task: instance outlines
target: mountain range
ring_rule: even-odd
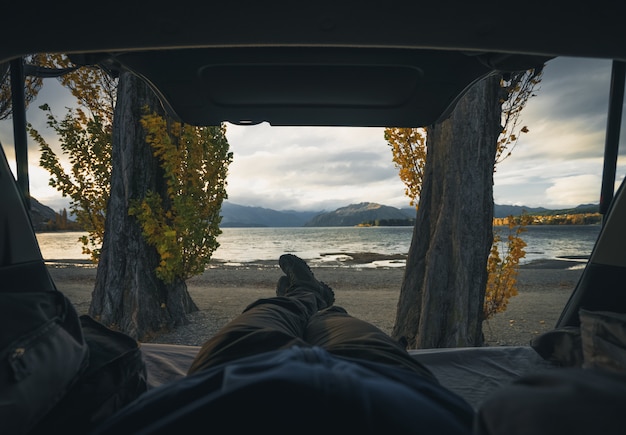
[[[378,222],[382,224],[394,225],[411,225],[416,212],[414,207],[398,208],[374,203],[364,202],[339,208],[333,211],[303,211],[285,210],[279,211],[261,207],[239,205],[225,201],[222,206],[221,214],[222,218],[221,227],[316,227],[339,226],[353,226],[361,224]],[[598,211],[598,204],[586,204],[570,209],[550,210],[552,209],[496,204],[494,208],[494,217],[500,218],[512,215],[517,216],[525,213],[536,215],[574,214],[579,213],[594,213]],[[40,203],[33,198],[31,205],[31,216],[36,230],[44,228],[47,220],[53,219],[56,214],[54,210]]]
[[[368,202],[353,204],[330,211],[280,211],[259,207],[245,206],[224,202],[222,208],[222,227],[295,227],[354,226],[368,222],[381,221],[395,222],[404,221],[407,226],[415,217],[416,209],[411,207],[399,208]],[[590,204],[580,205],[574,208],[554,210],[540,207],[536,208],[522,206],[500,205],[495,204],[494,209],[494,217],[501,218],[513,215],[518,216],[524,213],[535,215],[573,214],[584,213],[596,213],[598,209],[598,204]]]
[[[221,227],[307,227],[340,226],[354,226],[364,222],[380,220],[401,220],[408,221],[414,218],[415,209],[411,208],[402,209],[368,202],[349,205],[329,212],[325,211],[296,211],[292,210],[280,211],[259,207],[238,205],[227,202],[223,203],[221,212],[222,218]]]

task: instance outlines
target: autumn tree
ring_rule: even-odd
[[[204,271],[214,250],[219,247],[216,238],[221,232],[219,225],[221,221],[220,211],[222,201],[227,197],[225,188],[227,169],[232,159],[225,133],[225,126],[194,127],[176,122],[169,122],[162,116],[152,114],[143,116],[140,123],[147,133],[147,139],[156,157],[160,159],[166,184],[165,195],[150,190],[142,200],[132,201],[129,213],[138,218],[145,240],[158,251],[160,262],[156,270],[157,277],[167,283],[180,279],[185,280]]]
[[[494,234],[494,239],[487,265],[488,281],[484,304],[485,319],[505,309],[509,298],[517,294],[515,278],[520,259],[526,254],[523,248],[525,244],[520,235],[525,229],[528,219],[524,218],[517,226],[514,232],[512,226],[505,241],[499,234]],[[423,179],[426,159],[426,128],[385,128],[384,136],[392,151],[393,161],[405,186],[405,192],[409,199],[411,205],[418,206]],[[519,134],[528,132],[528,128],[520,125],[520,114],[529,98],[534,95],[534,90],[540,80],[541,72],[533,71],[529,73],[509,75],[507,79],[502,78],[501,85],[507,96],[502,108],[503,115],[502,131],[497,143],[495,163],[493,167],[509,156],[518,142]]]
[[[221,203],[226,196],[225,181],[227,168],[232,158],[223,126],[195,127],[173,122],[166,117],[158,99],[144,82],[131,75],[122,74],[128,81],[119,84],[98,67],[75,67],[66,56],[45,56],[38,67],[69,72],[59,78],[78,100],[78,107],[67,110],[66,116],[58,120],[47,106],[48,124],[60,138],[63,160],[70,161],[69,171],[40,134],[31,127],[30,133],[40,145],[42,152],[41,163],[51,174],[51,184],[71,199],[71,209],[89,235],[83,238],[84,248],[99,265],[89,314],[109,326],[121,330],[136,338],[145,339],[162,330],[187,322],[186,314],[197,309],[187,291],[185,280],[203,271],[217,245]],[[119,88],[126,92],[118,99]],[[155,112],[146,117],[146,110]]]
[[[519,219],[515,219],[510,215],[508,219],[506,240],[503,240],[503,235],[497,231],[494,231],[493,243],[487,265],[488,275],[483,306],[483,319],[488,320],[496,314],[506,310],[510,298],[518,294],[517,285],[518,267],[520,261],[525,255],[526,242],[522,239],[521,234],[526,231],[526,227],[530,221],[530,217],[524,213]]]
[[[392,150],[392,159],[396,168],[399,170],[399,176],[405,185],[405,193],[409,199],[410,205],[417,207],[418,205],[423,180],[424,170],[426,159],[426,129],[422,128],[386,128],[384,132],[384,137]]]
[[[145,82],[131,73],[122,72],[120,76],[113,124],[112,147],[112,171],[109,200],[106,215],[104,239],[89,313],[104,324],[122,331],[140,340],[147,340],[155,334],[187,322],[187,313],[198,310],[188,293],[185,281],[188,274],[202,271],[202,263],[190,263],[179,269],[174,260],[186,261],[199,254],[205,262],[217,245],[215,241],[219,219],[217,213],[226,194],[225,189],[226,168],[232,156],[229,152],[224,130],[220,127],[197,128],[173,123],[165,114],[158,98]],[[200,197],[197,191],[189,191],[188,186],[197,182],[204,192]],[[197,211],[213,210],[202,216],[197,213],[190,217],[183,212],[193,209]],[[157,212],[154,218],[144,214],[148,209]],[[146,111],[164,119],[145,117]],[[177,253],[176,247],[184,250],[182,256]],[[201,243],[193,248],[187,242]],[[185,229],[180,224],[194,226]],[[170,157],[179,155],[181,161]]]
[[[93,261],[97,262],[104,235],[104,224],[111,172],[111,143],[113,108],[115,103],[116,81],[98,67],[87,67],[75,68],[67,56],[57,55],[41,55],[38,59],[39,64],[34,66],[69,71],[59,77],[60,82],[68,88],[79,104],[74,108],[68,108],[64,117],[60,120],[55,116],[51,107],[44,105],[39,107],[46,112],[48,126],[56,133],[60,143],[61,156],[57,155],[41,134],[29,124],[28,128],[31,136],[39,145],[41,152],[39,164],[51,174],[49,184],[70,199],[70,209],[77,222],[88,234],[79,238],[83,246],[83,252],[91,256]],[[69,170],[65,170],[61,159],[69,161]]]
[[[59,139],[63,156],[69,160],[70,170],[66,171],[61,162],[61,157],[57,155],[41,134],[30,125],[29,130],[31,136],[40,146],[40,165],[52,175],[48,183],[70,199],[70,209],[80,227],[88,234],[79,238],[83,246],[83,253],[90,255],[93,261],[97,262],[104,234],[104,225],[106,205],[108,200],[108,188],[111,170],[111,151],[110,146],[111,132],[110,125],[104,120],[88,116],[81,108],[69,109],[62,120],[57,119],[48,105],[42,105],[41,109],[47,112],[47,126],[55,131]]]
[[[426,155],[416,221],[392,334],[397,339],[404,337],[411,347],[450,347],[482,345],[483,304],[487,280],[487,262],[493,242],[493,175],[495,163],[517,139],[510,135],[510,141],[501,142],[503,105],[511,91],[502,87],[502,78],[492,75],[475,84],[461,99],[448,119],[427,129]],[[533,71],[525,75],[503,82],[513,90],[522,80],[528,80],[530,93],[541,72]],[[517,111],[511,122],[519,120]]]

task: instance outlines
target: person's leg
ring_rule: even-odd
[[[214,336],[204,343],[189,369],[188,374],[243,357],[297,345],[308,346],[302,338],[309,318],[320,309],[330,306],[334,301],[334,294],[330,288],[316,280],[304,261],[295,256],[287,254],[280,257],[279,264],[286,275],[280,279],[277,288],[277,297],[261,299],[251,304],[238,316],[226,325]]]
[[[196,372],[225,362],[263,352],[297,345],[306,345],[302,338],[305,327],[311,315],[317,311],[317,303],[315,295],[303,287],[300,291],[292,292],[289,297],[279,297],[260,299],[247,307],[242,313],[227,324],[215,335],[204,343],[189,369],[188,375]]]
[[[431,371],[411,357],[404,347],[395,341],[379,328],[365,321],[351,316],[342,307],[333,306],[318,312],[310,318],[303,337],[307,343],[326,349],[329,353],[351,359],[359,359],[388,364],[409,369],[437,381]]]

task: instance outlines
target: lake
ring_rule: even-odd
[[[234,264],[258,260],[275,262],[282,253],[292,253],[305,259],[312,264],[320,265],[341,263],[342,256],[350,252],[372,252],[384,254],[407,254],[410,246],[413,227],[292,227],[288,228],[223,228],[223,232],[218,239],[220,246],[214,253],[212,259]],[[521,262],[523,264],[534,260],[564,257],[584,257],[590,254],[600,230],[600,225],[566,225],[564,226],[529,226],[522,236],[527,245],[526,256]],[[74,232],[54,232],[50,233],[38,233],[37,237],[44,260],[86,260],[89,256],[82,254],[78,237],[84,233]],[[374,264],[371,266],[403,266],[403,262],[390,262],[383,264]],[[505,240],[508,233],[506,227],[495,227]]]

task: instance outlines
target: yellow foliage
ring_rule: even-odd
[[[70,208],[79,225],[87,231],[88,235],[78,238],[83,245],[83,253],[90,255],[93,262],[97,262],[104,235],[105,214],[110,191],[112,122],[115,88],[113,81],[107,74],[96,68],[83,67],[63,76],[62,83],[70,89],[80,104],[76,109],[68,109],[64,118],[60,120],[53,115],[51,109],[47,104],[39,107],[46,112],[48,127],[54,130],[58,136],[61,150],[68,157],[70,167],[68,171],[62,166],[58,157],[40,133],[30,125],[27,127],[30,135],[40,145],[41,155],[39,164],[51,174],[49,184],[70,199]],[[72,66],[68,58],[62,55],[42,55],[37,58],[39,65],[54,68],[64,68]]]
[[[210,259],[212,252],[219,247],[216,238],[221,232],[219,225],[221,218],[219,213],[223,199],[227,197],[225,188],[227,169],[233,157],[226,139],[224,126],[196,127],[168,121],[160,116],[153,114],[142,116],[141,123],[147,134],[147,141],[160,161],[166,183],[165,197],[156,192],[148,192],[143,200],[132,203],[129,213],[138,219],[147,242],[155,247],[161,259],[155,274],[165,282],[171,282],[175,279],[185,279],[203,272]]]
[[[396,167],[399,171],[400,178],[406,186],[405,193],[408,197],[410,201],[410,205],[417,207],[421,190],[423,179],[426,157],[426,130],[422,128],[386,128],[384,132],[384,136],[389,145],[392,149],[393,161]]]
[[[514,219],[511,215],[508,220],[508,235],[505,243],[500,234],[494,234],[494,239],[487,265],[488,277],[483,308],[483,319],[487,320],[497,313],[505,311],[510,298],[518,294],[517,285],[518,266],[521,259],[525,257],[525,250],[526,244],[521,236],[530,222],[530,216],[523,215],[518,219]],[[500,254],[500,247],[504,253],[504,258]]]

